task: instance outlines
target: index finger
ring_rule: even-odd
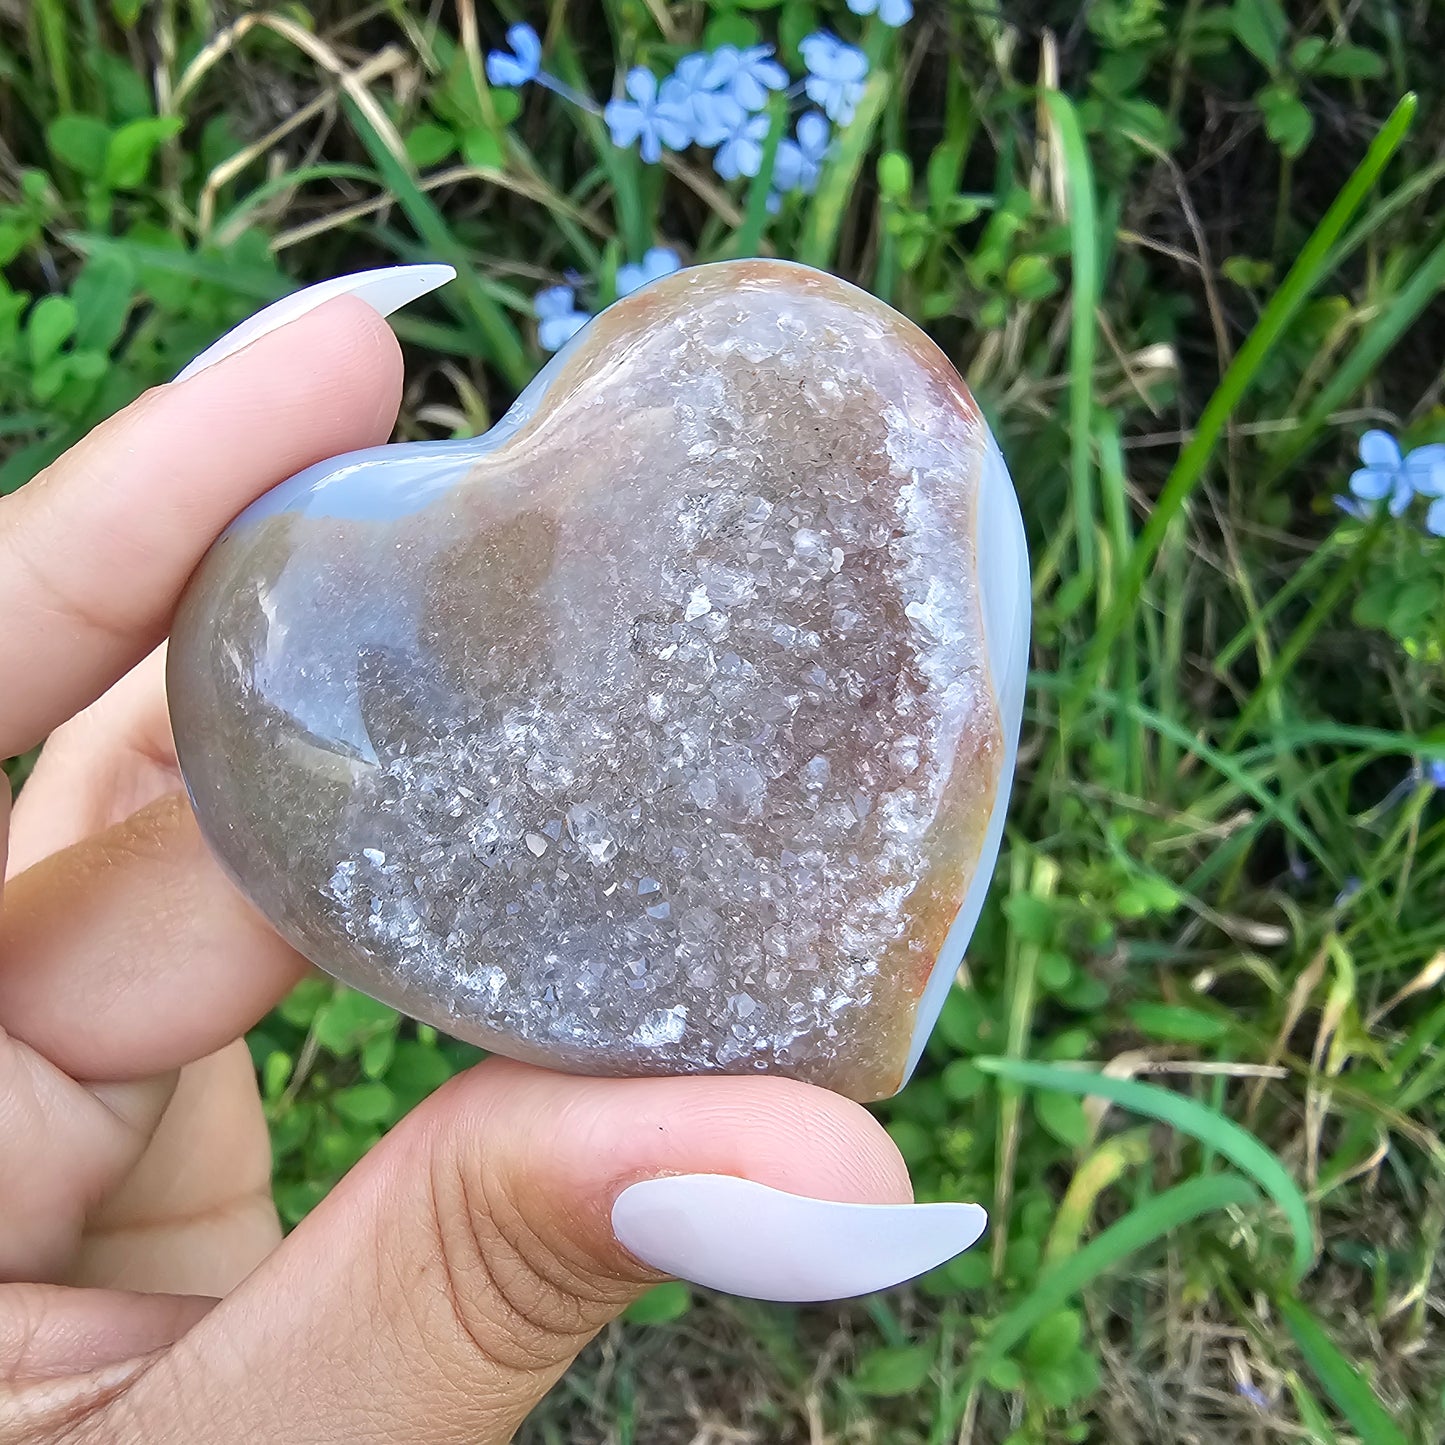
[[[307,292],[286,300],[292,320],[199,374],[152,390],[101,426],[19,492],[0,503],[0,639],[0,758],[21,752],[95,698],[162,640],[185,582],[212,541],[246,505],[278,482],[320,459],[387,439],[402,395],[399,346],[377,310],[365,300],[366,282],[335,300],[336,283],[325,283],[315,310],[305,310]],[[446,268],[405,268],[433,274],[410,285],[410,299],[448,278]],[[397,271],[392,269],[385,299],[397,305]]]

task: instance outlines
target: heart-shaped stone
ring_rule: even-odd
[[[278,487],[242,514],[208,554],[185,594],[171,638],[168,681],[178,754],[205,837],[242,888],[298,950],[340,979],[447,1031],[513,1057],[589,1073],[784,1072],[865,1100],[895,1092],[918,1057],[972,931],[997,851],[1020,718],[1028,635],[1029,573],[1017,504],[1000,455],[966,387],[930,339],[878,300],[827,275],[784,263],[742,260],[680,272],[611,307],[550,364],[499,425],[479,439],[377,448],[321,463]]]

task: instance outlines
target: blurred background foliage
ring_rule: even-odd
[[[250,312],[300,283],[395,260],[446,259],[462,279],[397,323],[410,355],[402,437],[452,436],[486,428],[540,365],[534,296],[560,283],[595,310],[655,245],[695,262],[744,253],[793,256],[858,281],[925,325],[969,379],[1011,459],[1035,554],[1036,662],[1014,810],[990,905],[917,1079],[881,1111],[925,1198],[980,1199],[993,1214],[986,1242],[908,1290],[832,1310],[773,1309],[663,1286],[593,1347],[526,1427],[531,1442],[1074,1442],[1438,1440],[1444,1414],[1439,1249],[1445,1214],[1445,999],[1445,550],[1415,500],[1397,517],[1345,498],[1361,432],[1379,427],[1410,449],[1445,440],[1441,366],[1445,272],[1444,10],[1435,0],[918,2],[901,26],[870,0],[624,0],[525,7],[428,0],[233,6],[206,0],[13,0],[0,9],[0,491],[14,490],[88,429]],[[536,85],[492,88],[485,59],[518,19],[537,27],[550,77],[602,104],[637,64],[663,76],[695,50],[769,43],[792,78],[806,75],[800,42],[823,26],[862,50],[869,71],[852,119],[835,129],[814,190],[770,201],[769,170],[803,99],[772,100],[758,177],[725,178],[697,148],[647,164],[595,112]],[[277,1200],[292,1223],[403,1113],[477,1054],[327,981],[308,980],[250,1040],[275,1138]]]

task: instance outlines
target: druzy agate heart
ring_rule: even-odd
[[[895,1092],[915,1063],[972,931],[997,851],[1021,710],[1028,628],[1028,567],[1017,505],[1001,457],[966,387],[931,340],[879,301],[827,275],[783,263],[741,260],[678,273],[611,307],[557,357],[500,424],[478,440],[382,447],[334,459],[283,483],[238,517],[190,582],[170,640],[169,685],[177,751],[204,834],[238,884],[295,947],[334,976],[448,1032],[514,1057],[587,1073],[779,1072],[867,1100]]]

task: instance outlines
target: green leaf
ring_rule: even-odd
[[[1346,44],[1328,49],[1317,62],[1316,73],[1326,76],[1356,79],[1379,79],[1387,72],[1384,57],[1364,47]]]
[[[757,24],[735,10],[723,9],[705,27],[702,49],[713,50],[725,45],[733,45],[742,51],[759,43],[760,36]]]
[[[1257,98],[1265,119],[1266,132],[1286,156],[1293,158],[1303,151],[1313,136],[1314,118],[1290,85],[1277,84],[1263,88]]]
[[[380,1079],[385,1075],[392,1062],[397,1044],[395,1030],[388,1029],[368,1039],[362,1046],[359,1057],[362,1073],[369,1079]]]
[[[505,159],[501,143],[497,135],[487,128],[478,127],[467,132],[462,138],[462,156],[468,165],[484,169],[499,170],[504,167]]]
[[[183,123],[179,117],[145,117],[129,122],[111,135],[106,154],[102,179],[114,189],[129,190],[141,187],[145,183],[157,148],[181,130]]]
[[[1288,19],[1279,0],[1236,0],[1229,14],[1233,30],[1240,42],[1272,73],[1278,69],[1282,45],[1288,34]]]
[[[1286,1296],[1275,1301],[1308,1367],[1335,1405],[1366,1445],[1408,1445],[1407,1438],[1387,1413],[1367,1381],[1333,1343],[1309,1311],[1295,1299]]]
[[[996,1361],[990,1368],[986,1376],[987,1383],[993,1388],[1003,1393],[1019,1393],[1025,1388],[1025,1381],[1022,1367],[1014,1359],[1006,1357]]]
[[[321,977],[303,978],[277,1007],[277,1012],[285,1022],[295,1027],[305,1029],[309,1028],[317,1013],[328,1003],[335,991],[335,985]]]
[[[1064,1308],[1046,1317],[1031,1331],[1023,1350],[1023,1355],[1028,1364],[1037,1369],[1062,1367],[1077,1350],[1082,1338],[1083,1324],[1081,1315],[1074,1309]]]
[[[339,1114],[355,1123],[366,1124],[377,1124],[387,1122],[395,1115],[395,1100],[391,1090],[381,1083],[369,1082],[351,1086],[335,1093],[332,1098],[333,1106]]]
[[[1013,893],[1003,901],[1003,911],[1018,941],[1044,946],[1052,943],[1057,925],[1056,913],[1049,900],[1030,893]]]
[[[945,1095],[954,1102],[965,1102],[975,1097],[986,1084],[986,1076],[966,1059],[955,1059],[945,1066],[941,1076],[941,1082]]]
[[[453,1076],[453,1067],[435,1045],[407,1039],[397,1043],[391,1065],[386,1074],[386,1082],[396,1095],[400,1110],[404,1112],[414,1107]]]
[[[1087,1143],[1091,1133],[1091,1126],[1083,1107],[1077,1099],[1058,1093],[1046,1093],[1034,1098],[1034,1111],[1042,1127],[1059,1142],[1070,1148],[1077,1149]]]
[[[121,336],[132,303],[136,281],[136,268],[122,252],[108,250],[89,257],[76,277],[70,293],[78,314],[75,338],[76,347],[108,352]]]
[[[953,987],[946,998],[936,1026],[936,1033],[951,1049],[964,1054],[971,1054],[984,1047],[993,1022],[979,994],[975,990]]]
[[[873,1397],[891,1397],[911,1394],[923,1384],[933,1364],[934,1355],[931,1349],[922,1345],[878,1347],[862,1356],[852,1375],[852,1384],[859,1393]]]
[[[104,171],[107,151],[111,133],[108,126],[97,117],[80,114],[64,114],[52,121],[46,129],[47,145],[57,160],[81,176],[97,180]]]
[[[622,1317],[625,1321],[635,1324],[649,1325],[666,1324],[676,1320],[688,1312],[692,1304],[692,1296],[689,1287],[681,1281],[670,1281],[656,1286],[626,1308]]]
[[[886,151],[879,159],[877,169],[879,187],[884,196],[894,201],[905,200],[911,193],[913,180],[911,163],[907,155],[899,151]]]
[[[1241,1169],[1273,1199],[1285,1216],[1294,1236],[1293,1273],[1296,1280],[1306,1273],[1315,1254],[1315,1236],[1308,1207],[1297,1185],[1276,1156],[1251,1134],[1219,1112],[1182,1095],[1148,1084],[1091,1071],[998,1057],[982,1057],[974,1060],[981,1070],[1014,1083],[1078,1095],[1103,1097],[1136,1113],[1155,1118],[1189,1134]]]
[[[1005,284],[1011,294],[1025,301],[1039,301],[1055,293],[1059,288],[1060,282],[1046,258],[1035,254],[1026,254],[1017,257],[1010,263],[1005,274]]]
[[[77,311],[74,302],[66,296],[51,295],[43,298],[32,309],[26,324],[26,332],[32,367],[39,371],[55,358],[74,332],[77,324]]]
[[[1214,1015],[1189,1007],[1147,1002],[1139,1002],[1129,1006],[1126,1012],[1140,1031],[1153,1038],[1167,1041],[1200,1044],[1216,1042],[1230,1032],[1228,1023]]]
[[[454,152],[456,148],[456,136],[449,128],[429,122],[414,126],[405,136],[405,145],[408,156],[414,166],[424,168],[436,165]]]
[[[262,1071],[262,1097],[269,1101],[279,1099],[283,1094],[291,1079],[294,1062],[290,1055],[279,1049],[267,1055]]]
[[[398,1015],[387,1006],[353,990],[338,988],[335,996],[317,1013],[314,1024],[317,1041],[325,1048],[340,1058],[355,1052],[370,1038],[384,1030],[394,1030],[398,1022]]]
[[[45,364],[34,371],[31,378],[31,392],[34,399],[42,403],[48,403],[54,401],[70,378],[69,355],[63,354],[53,358]]]
[[[146,0],[112,0],[112,12],[119,24],[126,29],[131,29],[136,25]]]

